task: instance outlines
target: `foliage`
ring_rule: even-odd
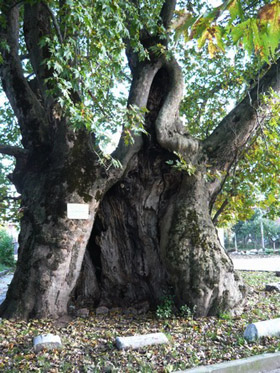
[[[141,8],[141,14],[138,13],[137,6],[132,2],[122,1],[98,0],[93,3],[88,0],[80,0],[73,5],[73,1],[66,1],[62,8],[58,1],[52,1],[50,5],[57,11],[57,18],[63,17],[63,22],[60,26],[66,37],[61,39],[55,34],[41,39],[41,47],[47,46],[52,56],[45,61],[49,70],[54,72],[47,80],[50,95],[57,98],[57,111],[66,113],[73,126],[77,128],[85,126],[95,134],[97,143],[110,143],[110,137],[119,127],[123,127],[123,120],[125,116],[125,122],[130,121],[130,127],[132,126],[135,112],[135,108],[128,108],[128,113],[124,115],[126,100],[122,93],[115,94],[119,87],[126,91],[130,78],[130,74],[124,59],[125,40],[129,38],[131,43],[142,59],[147,58],[148,52],[139,41],[140,30],[145,26],[150,32],[155,32],[156,22],[158,18],[160,7],[162,2],[153,0],[146,1]],[[152,9],[155,18],[151,21],[148,16]]]
[[[233,316],[228,312],[224,313],[220,313],[219,315],[219,318],[224,320],[228,320],[228,321],[233,319]]]
[[[9,103],[2,98],[4,97],[1,97],[0,114],[0,116],[2,124],[0,127],[0,136],[1,144],[19,145],[20,147],[20,133],[19,128],[17,123],[12,109]],[[2,92],[0,86],[0,93]]]
[[[180,153],[174,151],[173,153],[174,153],[177,158],[176,160],[170,160],[166,161],[167,164],[171,166],[175,169],[177,170],[186,172],[187,174],[191,176],[191,175],[195,174],[197,168],[190,163],[187,163],[187,162],[184,158]]]
[[[129,38],[132,49],[143,59],[161,55],[168,57],[174,53],[182,65],[186,85],[185,94],[181,107],[181,114],[190,133],[203,140],[210,134],[234,104],[247,94],[249,88],[256,83],[267,68],[262,68],[263,60],[271,64],[277,57],[277,47],[280,41],[279,22],[279,0],[268,1],[226,0],[219,6],[213,8],[205,1],[186,2],[179,1],[171,28],[167,32],[159,22],[159,14],[163,1],[153,0],[137,2],[129,1],[91,0],[65,1],[51,0],[47,2],[57,22],[56,28],[53,23],[50,35],[43,37],[40,42],[42,48],[47,47],[50,57],[43,62],[51,74],[46,83],[49,94],[57,100],[54,109],[57,116],[67,115],[74,128],[85,126],[95,135],[97,150],[101,162],[121,166],[118,162],[103,154],[121,130],[127,143],[133,141],[133,135],[147,133],[144,124],[145,108],[127,107],[127,93],[132,80],[125,56],[125,43]],[[265,207],[272,218],[279,210],[279,145],[279,98],[271,91],[271,95],[263,98],[272,109],[270,119],[263,124],[258,138],[254,137],[241,154],[215,204],[214,214],[226,205],[219,219],[220,224],[226,224],[232,220],[245,219],[252,215],[252,206]],[[0,143],[20,145],[19,130],[11,109],[7,103],[0,110],[0,120],[5,126],[0,126]],[[23,34],[20,38],[20,53],[23,57],[22,66],[30,84],[35,74],[29,60]],[[0,186],[1,197],[14,196],[6,176],[10,172],[2,162]],[[0,199],[5,219],[10,219],[18,209],[17,201]],[[196,171],[192,165],[187,164],[178,153],[178,159],[170,161],[174,167],[192,174]],[[150,35],[158,35],[162,43],[147,47],[141,38],[144,27]],[[168,33],[170,48],[164,45]]]
[[[194,308],[192,310],[189,306],[185,305],[182,305],[180,308],[180,315],[183,317],[189,318],[193,318],[193,317],[195,314],[196,310],[196,306],[192,307]]]
[[[226,0],[220,5],[211,9],[205,3],[205,13],[196,14],[182,10],[177,13],[177,20],[172,24],[175,31],[175,39],[178,39],[180,35],[183,35],[186,41],[196,38],[198,45],[201,49],[207,42],[209,55],[213,57],[224,51],[227,42],[230,38],[234,45],[240,44],[250,56],[253,52],[265,61],[269,62],[271,58],[275,58],[280,39],[280,28],[279,24],[280,4],[279,0],[273,0],[268,5],[266,1],[255,2],[251,2],[239,0]]]
[[[277,223],[268,219],[263,219],[264,232],[265,236],[270,242],[274,243],[280,239],[280,225]]]
[[[243,222],[241,221],[236,224],[233,228],[237,238],[238,247],[244,249],[251,249],[249,248],[261,249],[261,223],[263,226],[263,232],[265,244],[266,248],[270,247],[280,239],[280,225],[274,221],[263,217],[261,211],[257,210],[254,215],[251,219]]]
[[[230,48],[227,53],[218,56],[214,59],[210,58],[208,52],[205,48],[199,49],[195,46],[185,49],[182,48],[183,53],[180,54],[180,60],[183,67],[186,89],[186,93],[181,104],[181,114],[183,117],[186,125],[191,134],[203,140],[209,136],[209,135],[232,107],[246,95],[248,87],[253,83],[260,67],[256,60],[246,59],[244,51]]]
[[[2,228],[0,228],[0,263],[1,263],[6,266],[10,267],[14,265],[14,251],[13,240],[11,236]]]
[[[1,263],[0,264],[0,272],[6,270],[7,268],[7,266],[6,266]]]
[[[279,1],[273,1],[269,4],[265,1],[255,2],[234,0],[230,0],[213,9],[197,1],[188,11],[184,10],[184,2],[180,2],[183,9],[177,12],[177,20],[174,21],[175,37],[183,52],[181,58],[183,65],[187,89],[181,108],[186,123],[191,133],[203,139],[208,136],[235,103],[247,94],[248,89],[258,82],[265,70],[262,64],[263,60],[270,63],[274,59],[278,59],[277,50],[280,36],[279,15],[280,5]],[[260,207],[265,209],[271,218],[276,218],[279,211],[279,145],[280,139],[279,128],[279,97],[272,91],[271,94],[263,97],[271,111],[266,113],[268,119],[264,121],[258,134],[248,143],[228,176],[221,193],[218,197],[213,210],[213,217],[219,219],[219,225],[223,226],[233,221],[250,218],[253,214],[253,207]],[[179,39],[183,34],[185,41],[196,38],[198,42],[189,48],[184,48]],[[232,43],[240,48],[233,50]],[[261,119],[264,113],[259,113]],[[209,175],[214,178],[218,175]]]
[[[118,372],[122,371],[133,372],[150,372],[161,371],[166,373],[186,369],[200,365],[208,365],[247,357],[268,352],[274,352],[279,351],[280,345],[279,338],[273,337],[261,339],[249,345],[243,337],[244,329],[248,323],[279,317],[279,294],[272,292],[263,291],[265,283],[276,282],[278,278],[271,273],[257,272],[243,272],[242,276],[250,287],[250,295],[244,311],[241,315],[221,318],[214,317],[194,319],[186,317],[179,317],[168,319],[168,324],[151,313],[143,315],[129,315],[119,311],[112,311],[110,315],[96,316],[92,313],[88,319],[76,318],[67,321],[35,320],[28,322],[20,321],[2,320],[0,324],[0,371],[16,373],[20,371],[27,372],[37,371],[44,372],[98,372],[105,371]],[[115,337],[153,333],[161,331],[170,335],[173,341],[168,344],[151,346],[138,350],[118,351],[115,345]],[[63,350],[44,351],[34,354],[32,347],[32,342],[34,335],[52,333],[60,335],[64,346]]]
[[[186,87],[186,93],[181,106],[181,113],[191,134],[201,139],[205,139],[217,126],[230,109],[248,94],[248,90],[257,83],[267,69],[262,66],[262,62],[256,56],[249,59],[246,50],[229,48],[227,44],[225,54],[218,53],[215,58],[211,58],[206,47],[199,49],[194,45],[189,48],[184,48],[182,43],[180,58],[183,67]],[[274,91],[264,96],[259,92],[260,100],[266,104],[266,109],[258,113],[261,126],[257,134],[253,136],[241,153],[227,178],[222,190],[217,199],[213,211],[213,217],[223,206],[219,221],[220,226],[224,226],[235,221],[247,219],[253,215],[253,207],[259,207],[265,209],[270,218],[276,218],[279,211],[279,169],[280,165],[279,148],[280,137],[279,128],[279,97]],[[207,175],[213,179],[220,175]]]
[[[15,161],[12,157],[0,155],[0,221],[17,221],[18,219],[19,201],[17,197],[16,193],[11,183],[8,178],[8,176],[12,171],[15,165]],[[19,128],[16,122],[14,114],[10,105],[7,101],[2,100],[3,102],[0,106],[0,124],[2,121],[2,125],[0,125],[0,143],[3,145],[15,145],[20,146],[20,135]],[[1,88],[0,93],[1,95]]]
[[[124,138],[126,144],[133,143],[134,141],[134,135],[140,135],[141,133],[148,134],[146,130],[144,125],[145,123],[145,114],[149,111],[145,108],[139,108],[135,105],[129,105],[129,106],[126,110],[123,116],[123,120]]]
[[[270,51],[264,52],[265,58],[257,47],[255,56],[244,38],[244,33],[235,38],[236,46],[242,44],[243,48],[232,47],[232,41],[231,32],[236,32],[246,26],[250,35],[250,28],[255,23],[260,23],[260,14],[264,15],[270,8],[271,15],[278,13],[278,4],[266,8],[266,2],[225,1],[222,5],[213,10],[200,2],[193,3],[191,12],[179,11],[174,25],[176,38],[181,51],[180,56],[185,78],[186,94],[181,106],[181,112],[190,133],[204,140],[209,135],[230,109],[244,97],[252,86],[257,83],[268,67],[263,67],[263,59],[267,59]],[[259,112],[261,127],[259,131],[249,142],[239,155],[237,160],[226,180],[213,208],[213,215],[221,227],[233,222],[250,218],[254,214],[253,207],[260,207],[266,210],[271,219],[276,218],[279,211],[279,143],[280,139],[279,128],[279,97],[273,92],[262,98],[260,93],[260,99],[266,101],[268,109],[266,113]],[[193,43],[189,48],[185,47],[179,35],[184,35],[185,39],[200,38],[197,44]],[[223,47],[219,49],[215,35],[216,31],[223,36]],[[215,22],[220,25],[211,29],[211,22]],[[216,49],[214,54],[209,55],[209,48]],[[214,179],[220,175],[209,175],[209,179]],[[279,32],[275,31],[275,37],[279,39]],[[264,113],[268,120],[262,120]],[[259,29],[260,34],[267,31]],[[267,19],[268,24],[272,21]]]
[[[161,302],[157,307],[156,312],[156,316],[160,319],[168,319],[177,317],[178,315],[182,317],[189,318],[193,318],[195,314],[196,310],[196,306],[195,305],[192,309],[187,305],[182,305],[179,310],[176,308],[174,300],[172,296],[164,296],[161,301]]]
[[[8,174],[10,174],[14,165],[14,161],[10,159],[9,160],[5,157],[0,156],[0,221],[4,222],[9,221],[17,222],[19,217],[19,200],[17,194],[15,190],[12,186],[8,178]]]
[[[163,297],[161,302],[157,307],[156,314],[158,318],[162,319],[166,319],[171,318],[174,314],[175,305],[174,300],[172,296],[166,296],[164,297]]]

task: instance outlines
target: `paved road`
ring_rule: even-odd
[[[249,256],[251,257],[245,256],[247,257],[237,256],[232,256],[233,263],[236,270],[242,270],[263,271],[279,271],[280,273],[280,256],[259,257]]]

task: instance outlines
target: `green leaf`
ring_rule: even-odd
[[[232,0],[234,1],[230,1],[229,5],[227,6],[227,10],[229,10],[232,21],[239,17],[241,21],[244,19],[244,15],[243,8],[242,8],[240,0]]]

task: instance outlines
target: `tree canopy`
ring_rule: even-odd
[[[180,112],[190,133],[198,138],[203,139],[209,135],[234,104],[247,94],[252,86],[257,83],[268,67],[263,64],[264,60],[269,65],[277,59],[277,49],[280,37],[279,24],[279,1],[252,1],[228,0],[213,8],[205,1],[190,2],[178,1],[176,15],[167,31],[160,22],[160,12],[163,2],[154,0],[142,3],[121,1],[78,1],[74,5],[72,1],[51,1],[44,3],[43,11],[51,15],[50,25],[42,25],[42,36],[37,36],[40,48],[29,55],[26,44],[35,42],[19,34],[21,65],[31,85],[37,72],[44,78],[47,94],[58,97],[53,109],[58,117],[65,109],[73,126],[77,129],[85,125],[95,138],[95,149],[101,161],[108,166],[120,167],[120,163],[105,152],[112,140],[112,136],[124,128],[126,142],[134,142],[134,135],[145,131],[143,124],[143,108],[125,104],[131,76],[125,56],[126,40],[130,40],[129,47],[143,59],[148,58],[152,53],[170,58],[174,54],[178,57],[184,72],[185,93]],[[279,209],[279,125],[278,94],[271,92],[264,95],[260,92],[260,97],[270,109],[270,114],[261,124],[239,156],[238,161],[228,176],[213,209],[213,218],[223,224],[240,218],[244,219],[253,214],[252,207],[259,206],[267,210],[271,217],[276,216]],[[1,146],[20,145],[20,134],[11,109],[7,103],[1,109]],[[143,30],[150,35],[158,35],[159,42],[154,46],[145,45]],[[4,9],[18,5],[12,1],[2,6],[2,23]],[[6,178],[2,183],[2,199],[7,193],[4,188],[8,182]],[[31,29],[35,26],[30,18],[27,23]],[[38,71],[34,71],[31,61],[36,62]],[[168,50],[165,45],[166,36],[169,40]],[[2,39],[2,48],[9,48]],[[209,178],[216,178],[209,170]],[[44,27],[50,28],[45,36]]]

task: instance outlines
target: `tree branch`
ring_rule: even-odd
[[[280,59],[278,62],[271,67],[254,87],[249,91],[247,96],[225,117],[219,125],[204,142],[203,145],[205,150],[208,155],[209,163],[213,165],[213,168],[223,171],[226,171],[230,166],[236,156],[240,151],[248,142],[255,133],[267,116],[264,110],[260,116],[261,109],[266,109],[259,99],[260,94],[268,93],[269,89],[271,88],[276,92],[280,92],[280,80],[278,76],[278,72],[280,65]]]
[[[19,158],[26,157],[28,153],[29,152],[25,149],[15,146],[6,145],[0,144],[0,153],[2,154],[11,155],[9,156],[14,156],[15,158]]]
[[[212,220],[214,225],[216,225],[218,221],[219,216],[220,216],[228,204],[229,203],[228,199],[225,199],[220,207],[215,214]]]
[[[43,3],[37,3],[32,5],[28,3],[24,5],[24,35],[27,48],[30,57],[30,61],[34,72],[36,76],[38,86],[41,96],[46,98],[46,90],[45,79],[51,76],[51,72],[46,66],[46,61],[50,56],[49,48],[47,45],[43,47],[40,46],[40,41],[43,36],[50,35],[51,28],[50,23],[50,10],[48,6]]]
[[[164,63],[163,68],[166,69],[169,79],[169,91],[160,110],[155,123],[157,140],[162,147],[172,152],[179,152],[187,161],[194,157],[197,153],[200,146],[200,143],[186,132],[184,127],[179,117],[179,108],[183,94],[183,79],[181,69],[175,59],[173,59]]]
[[[165,0],[160,13],[161,20],[162,19],[163,25],[167,31],[168,27],[169,28],[171,21],[173,17],[176,5],[177,0]]]
[[[18,51],[19,27],[19,11],[18,7],[14,7],[3,12],[2,16],[6,19],[6,26],[0,26],[0,36],[3,41],[0,51],[3,61],[0,65],[0,76],[3,88],[8,98],[20,125],[24,147],[29,148],[36,144],[38,146],[46,142],[47,136],[46,131],[47,120],[41,104],[33,92],[24,76]],[[5,47],[5,42],[8,47]]]
[[[61,33],[60,28],[56,19],[55,15],[52,10],[47,3],[43,2],[42,3],[48,11],[51,17],[57,34],[61,45],[62,43],[63,45],[63,38]]]
[[[8,200],[15,201],[19,201],[21,199],[21,195],[20,195],[16,197],[9,196],[3,197],[0,198],[0,202],[3,202]]]
[[[158,61],[157,63],[140,63],[137,69],[133,75],[133,79],[130,90],[128,101],[128,107],[131,105],[135,105],[141,108],[146,108],[147,104],[152,83],[155,76],[158,71],[162,66],[162,62]],[[112,155],[113,157],[117,159],[123,164],[124,168],[128,162],[135,153],[141,148],[143,142],[141,134],[137,136],[134,136],[134,143],[128,146],[125,142],[123,135],[116,150]]]

